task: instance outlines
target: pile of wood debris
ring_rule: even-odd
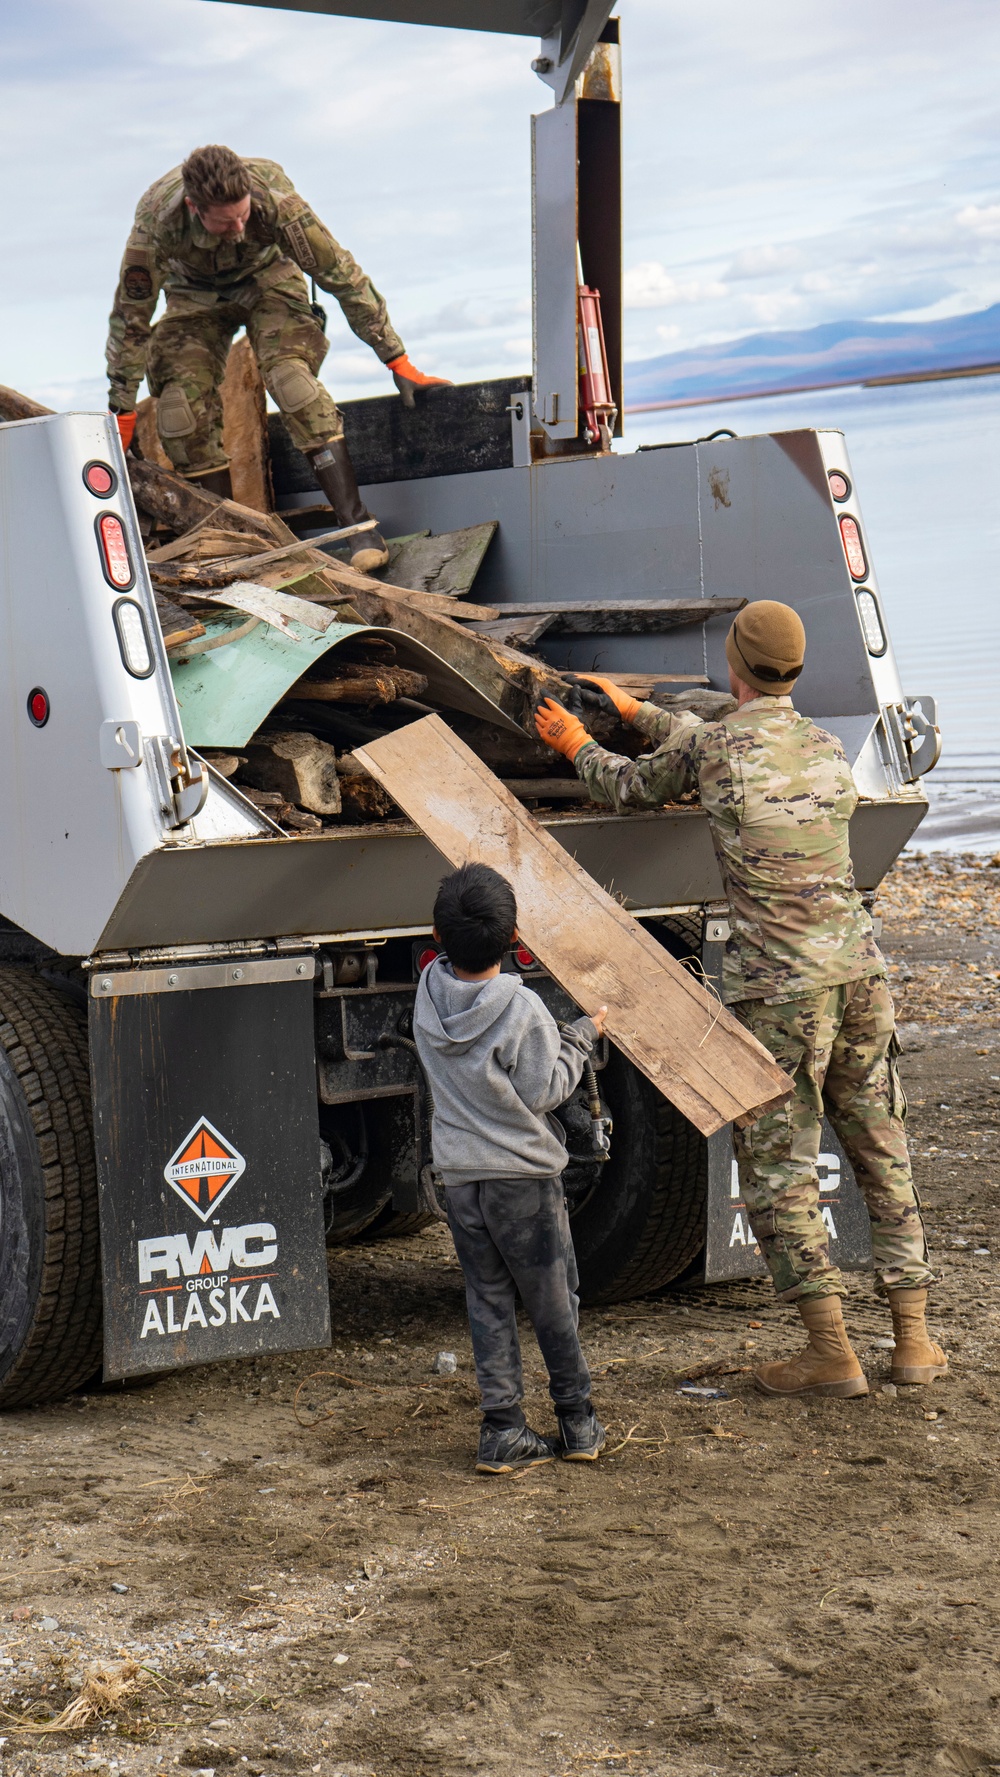
[[[140,405],[139,454],[127,458],[160,624],[190,744],[278,826],[290,833],[402,818],[401,811],[355,757],[353,749],[436,709],[516,795],[536,809],[568,811],[588,796],[567,765],[534,737],[532,713],[541,695],[564,691],[566,682],[534,649],[543,633],[636,634],[690,620],[681,601],[647,600],[600,605],[476,604],[467,595],[497,525],[491,522],[443,537],[418,536],[390,542],[390,566],[378,577],[365,576],[330,552],[347,534],[334,531],[303,537],[271,509],[263,393],[247,340],[233,347],[224,388],[225,437],[237,499],[223,500],[174,474],[159,449],[152,401]],[[291,636],[310,606],[316,628],[337,624],[333,646],[319,641],[304,672],[287,684],[250,734],[226,735],[214,747],[189,730],[182,672],[217,649],[236,647],[264,625]],[[695,685],[655,701],[713,716],[729,705],[728,698]],[[642,744],[636,732],[602,717],[593,726],[596,739],[634,756]],[[414,667],[414,655],[443,662],[474,697],[455,697]],[[0,420],[23,419],[51,411],[11,390],[0,388]],[[663,675],[613,674],[633,695],[649,696]]]

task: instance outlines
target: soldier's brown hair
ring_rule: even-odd
[[[187,157],[181,169],[185,195],[198,210],[204,210],[216,205],[226,205],[237,203],[249,193],[251,188],[250,174],[246,165],[230,148],[220,145],[208,145],[196,149]]]

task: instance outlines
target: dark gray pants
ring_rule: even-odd
[[[516,1319],[516,1296],[520,1297],[531,1322],[549,1374],[550,1393],[558,1412],[575,1412],[590,1400],[590,1375],[578,1339],[578,1273],[561,1178],[486,1180],[446,1189],[449,1222],[464,1276],[470,1331],[484,1416],[497,1425],[522,1425],[523,1374]]]

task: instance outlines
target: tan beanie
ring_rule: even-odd
[[[734,672],[742,681],[761,694],[779,696],[789,694],[803,668],[806,639],[801,618],[791,607],[773,600],[758,600],[747,604],[738,614],[731,627],[726,640],[727,659]]]

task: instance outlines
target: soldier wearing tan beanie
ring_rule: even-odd
[[[825,1110],[851,1161],[871,1219],[877,1290],[888,1297],[896,1340],[890,1375],[895,1383],[927,1383],[947,1373],[945,1354],[927,1335],[924,1314],[932,1272],[911,1176],[903,1120],[905,1103],[897,1072],[893,1008],[871,922],[854,884],[848,831],[858,794],[840,741],[794,709],[791,694],[804,665],[806,634],[798,612],[778,601],[760,599],[740,609],[725,642],[735,709],[719,721],[703,722],[691,713],[670,713],[625,696],[612,682],[584,674],[584,698],[609,697],[622,717],[655,743],[655,749],[632,761],[599,748],[580,721],[549,699],[535,715],[539,735],[569,757],[595,799],[622,809],[668,803],[696,791],[708,817],[729,902],[731,932],[723,968],[723,996],[733,1011],[795,1080],[795,1097],[734,1137],[742,1189],[754,1233],[781,1299],[797,1304],[809,1341],[798,1357],[760,1366],[755,1380],[766,1394],[850,1397],[868,1393],[867,1381],[848,1340],[842,1314],[843,1278],[831,1261],[819,1200],[818,1158]]]

